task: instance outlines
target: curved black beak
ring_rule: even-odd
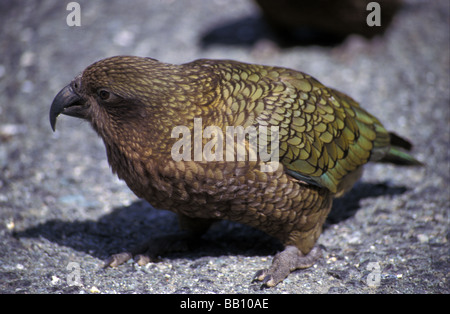
[[[49,114],[50,122],[53,131],[55,131],[55,127],[57,118],[61,113],[67,115],[81,118],[85,118],[85,103],[81,97],[73,90],[72,84],[69,84],[60,91],[55,97],[52,103]]]

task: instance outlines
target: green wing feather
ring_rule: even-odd
[[[213,67],[221,74],[224,103],[228,106],[226,111],[231,113],[226,117],[247,117],[231,123],[245,123],[257,126],[279,126],[279,148],[280,160],[289,175],[308,183],[329,189],[333,193],[341,193],[347,185],[346,179],[355,180],[351,173],[356,173],[361,166],[370,161],[385,161],[401,163],[418,164],[416,160],[399,149],[412,146],[407,141],[388,132],[378,119],[360,107],[358,103],[348,96],[325,86],[307,74],[284,68],[247,64],[227,60],[213,62],[201,61],[203,66]]]
[[[391,143],[391,137],[404,144],[409,143],[398,136],[394,137],[383,126],[378,119],[360,107],[358,103],[348,96],[335,90],[326,87],[312,77],[302,73],[287,70],[280,77],[280,81],[287,86],[278,96],[280,101],[275,105],[284,106],[288,105],[288,109],[285,115],[285,120],[280,123],[270,118],[269,125],[280,125],[289,128],[286,136],[280,139],[280,159],[290,175],[305,182],[327,188],[333,193],[339,193],[346,186],[345,181],[348,175],[356,171],[363,165],[370,161],[385,161],[403,164],[416,165],[420,163]],[[283,103],[283,97],[296,98],[293,104],[291,100]]]

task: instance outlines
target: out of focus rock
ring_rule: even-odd
[[[395,14],[401,6],[402,0],[379,0],[375,2],[380,5],[381,21],[381,26],[368,26],[367,21],[367,16],[373,11],[368,9],[367,5],[373,0],[280,0],[276,1],[270,0],[256,0],[268,22],[278,34],[284,37],[292,36],[295,32],[307,29],[311,31],[328,34],[332,36],[344,37],[350,34],[359,34],[369,38],[382,33],[386,30]]]

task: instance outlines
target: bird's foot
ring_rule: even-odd
[[[273,287],[282,281],[293,271],[297,269],[302,269],[311,267],[317,260],[317,259],[321,257],[322,253],[320,248],[316,246],[305,256],[296,246],[287,246],[283,251],[276,254],[273,259],[271,267],[267,269],[259,270],[255,275],[253,281],[262,281],[262,287]]]
[[[158,257],[171,252],[187,251],[198,237],[184,234],[174,234],[152,239],[136,247],[130,251],[123,252],[111,255],[104,263],[104,267],[116,267],[124,263],[133,258],[136,263],[141,266],[148,264],[150,262],[154,262],[158,260]]]

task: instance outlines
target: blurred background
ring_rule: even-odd
[[[184,292],[247,293],[261,292],[256,284],[250,284],[254,271],[268,266],[278,247],[258,232],[235,224],[223,223],[207,234],[206,248],[191,255],[177,255],[160,263],[140,268],[132,264],[113,270],[101,270],[101,259],[151,235],[168,232],[176,228],[176,218],[170,213],[157,211],[138,199],[109,170],[103,145],[87,124],[76,119],[60,117],[56,133],[52,133],[48,119],[48,110],[55,94],[86,67],[97,60],[114,55],[148,56],[168,63],[184,63],[200,58],[232,59],[247,62],[288,67],[308,73],[327,85],[349,94],[383,122],[387,128],[411,140],[415,146],[412,154],[428,165],[420,169],[406,169],[383,165],[370,165],[350,196],[338,201],[319,242],[325,249],[324,258],[315,268],[294,274],[270,292],[281,293],[339,293],[370,292],[401,293],[448,292],[449,170],[450,5],[448,0],[379,0],[381,26],[368,27],[366,19],[374,10],[367,10],[368,1],[356,0],[331,1],[257,0],[119,0],[76,1],[80,8],[80,26],[68,26],[68,0],[1,0],[0,8],[0,292],[87,293],[143,292],[160,293]],[[65,281],[69,261],[80,263],[83,284],[71,287]],[[373,289],[365,282],[369,272],[365,267],[370,261],[381,264],[381,284]]]

